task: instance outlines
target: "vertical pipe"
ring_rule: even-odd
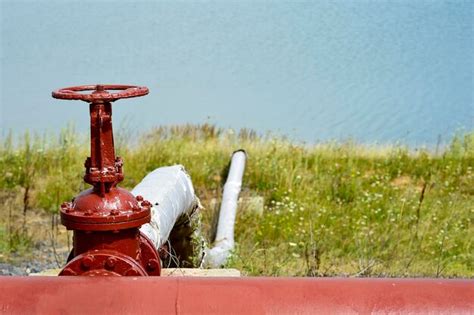
[[[225,264],[230,254],[234,247],[234,229],[237,207],[237,203],[242,184],[242,179],[245,167],[246,159],[246,154],[244,150],[239,150],[234,152],[232,158],[228,176],[224,188],[222,201],[220,209],[217,231],[214,246],[212,249],[208,250],[204,259],[204,265],[207,267],[220,267]]]

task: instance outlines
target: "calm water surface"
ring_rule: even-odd
[[[114,112],[116,127],[123,120],[132,130],[143,130],[155,125],[212,122],[224,127],[249,128],[283,134],[302,141],[353,138],[363,142],[402,142],[415,145],[436,143],[440,134],[445,141],[456,132],[473,130],[473,41],[473,1],[309,2],[180,2],[138,3],[76,2],[31,2],[1,1],[1,98],[0,123],[3,136],[10,129],[20,132],[26,129],[56,131],[72,120],[81,131],[87,131],[88,120],[86,104],[52,100],[49,91],[60,87],[100,82],[148,85],[152,93],[143,99],[118,101]]]

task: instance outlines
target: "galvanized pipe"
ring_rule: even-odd
[[[470,280],[398,279],[286,278],[220,278],[138,277],[134,278],[118,277],[0,277],[0,313],[5,314],[197,314],[318,314],[419,313],[445,313],[468,314],[474,312],[474,282]]]

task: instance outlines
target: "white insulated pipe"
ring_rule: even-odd
[[[216,236],[213,248],[207,250],[204,260],[204,267],[218,268],[223,266],[234,248],[234,228],[235,224],[238,198],[241,190],[243,174],[244,172],[246,160],[246,154],[244,150],[239,150],[233,153],[230,167],[227,179],[223,191],[223,195],[220,210]]]
[[[151,219],[150,223],[143,225],[140,229],[152,242],[157,250],[168,240],[171,231],[176,221],[182,214],[192,212],[195,208],[199,206],[199,202],[195,195],[194,189],[190,178],[182,165],[176,165],[172,166],[159,168],[148,174],[131,192],[135,196],[140,195],[152,204],[151,213]]]

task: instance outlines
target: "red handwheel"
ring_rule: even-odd
[[[57,99],[74,100],[80,100],[91,103],[96,102],[112,102],[124,98],[140,97],[148,94],[149,92],[147,87],[127,85],[84,85],[82,86],[78,86],[63,88],[52,92],[52,96]],[[94,91],[91,93],[79,93],[85,91]],[[112,93],[108,91],[119,91]]]

